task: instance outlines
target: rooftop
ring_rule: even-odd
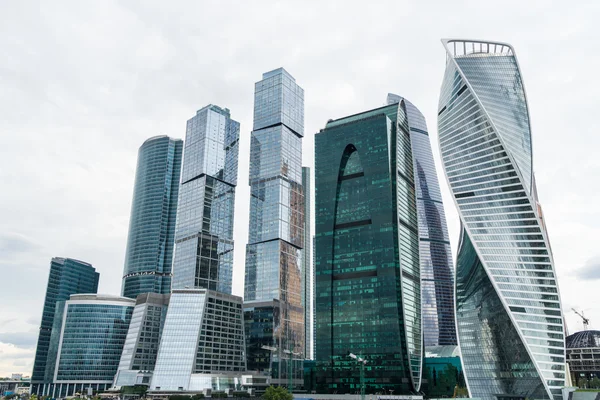
[[[465,39],[442,39],[442,42],[449,56],[454,58],[467,57],[476,57],[496,55],[510,56],[514,56],[514,49],[510,44],[502,42],[488,41]]]
[[[377,115],[382,114],[386,114],[387,109],[391,107],[396,108],[398,107],[397,103],[391,104],[354,114],[337,119],[333,120],[329,120],[326,125],[325,129],[331,128],[337,126],[356,121]]]
[[[182,141],[182,139],[174,138],[170,138],[169,136],[165,135],[159,135],[151,137],[144,141],[142,145],[143,145],[151,141],[157,140],[160,139],[167,138],[174,141]]]
[[[52,261],[64,264],[65,260],[69,260],[82,264],[92,267],[92,264],[88,263],[84,261],[78,260],[73,258],[63,257],[54,257],[53,256]]]
[[[585,348],[600,348],[600,331],[594,330],[589,330],[585,331],[580,331],[568,336],[566,339],[566,349]]]
[[[295,78],[288,72],[282,67],[270,71],[266,72],[264,72],[262,78],[263,80],[271,77],[274,76],[282,74],[287,76],[291,78],[295,82]]]
[[[197,111],[197,115],[204,111],[205,110],[211,110],[216,112],[225,116],[230,116],[230,110],[227,108],[222,108],[216,105],[210,104],[208,104],[208,105],[204,107]]]
[[[135,300],[133,299],[116,295],[87,293],[85,294],[73,294],[70,296],[70,300],[73,301],[92,300],[90,301],[107,301],[129,303],[132,305],[135,305]]]

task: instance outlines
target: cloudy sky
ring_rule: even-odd
[[[160,134],[184,138],[186,120],[208,102],[231,109],[233,118],[241,122],[240,170],[236,204],[235,294],[242,294],[248,215],[248,161],[254,85],[265,71],[284,66],[305,90],[306,112],[303,163],[313,166],[313,136],[328,120],[383,105],[388,92],[399,93],[420,108],[427,118],[435,154],[438,158],[436,127],[437,101],[446,60],[441,37],[461,37],[504,41],[514,44],[524,76],[532,118],[535,171],[553,248],[567,322],[571,333],[583,327],[570,308],[583,309],[594,327],[600,328],[600,312],[597,293],[600,281],[600,186],[600,158],[595,154],[600,145],[597,120],[600,61],[599,1],[577,2],[577,6],[548,1],[504,1],[496,3],[475,1],[305,1],[299,2],[156,1],[63,1],[59,2],[3,1],[0,7],[0,262],[3,284],[0,293],[0,377],[18,372],[31,373],[50,261],[53,256],[73,257],[92,263],[100,273],[100,292],[119,294],[138,146],[149,137]],[[458,218],[444,183],[445,204],[455,252],[459,229]]]

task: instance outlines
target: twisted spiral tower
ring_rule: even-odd
[[[472,397],[485,399],[507,397],[538,399],[558,399],[565,384],[565,347],[564,324],[558,287],[550,245],[537,195],[532,165],[531,129],[525,90],[514,49],[507,43],[449,39],[442,41],[447,53],[446,69],[440,94],[438,118],[439,143],[444,171],[460,216],[462,231],[457,259],[455,285],[457,330],[466,380]]]

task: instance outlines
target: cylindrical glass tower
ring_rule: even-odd
[[[174,237],[182,156],[183,141],[165,136],[156,136],[145,141],[139,149],[125,262],[122,289],[122,296],[136,298],[139,294],[151,292],[164,294],[171,293],[171,266],[173,257]]]

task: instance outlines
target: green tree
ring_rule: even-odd
[[[579,388],[583,388],[584,389],[588,388],[588,380],[584,377],[583,377],[579,379],[578,384]]]
[[[293,400],[293,395],[285,388],[280,386],[276,387],[270,385],[266,390],[262,397],[263,400]]]
[[[144,385],[136,385],[132,386],[123,386],[121,389],[121,393],[124,394],[136,394],[142,396],[140,397],[144,397],[148,389],[148,386]]]
[[[191,400],[200,400],[205,398],[204,394],[200,393],[199,393],[197,394],[196,394],[192,396],[191,395]]]
[[[469,397],[469,394],[467,388],[463,387],[459,387],[457,384],[455,387],[454,394],[453,398],[465,398]]]
[[[191,400],[191,396],[185,395],[171,395],[167,398],[170,400]]]
[[[592,388],[600,388],[600,380],[598,377],[594,376],[589,382],[589,387]]]

